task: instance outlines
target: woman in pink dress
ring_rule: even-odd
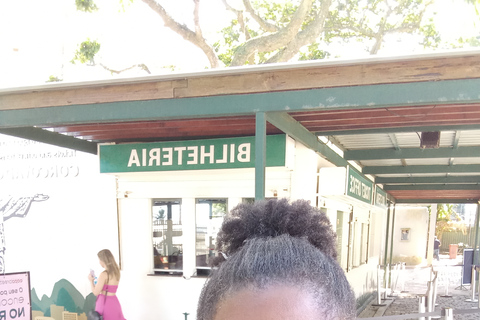
[[[93,294],[97,297],[95,310],[102,315],[104,320],[125,320],[119,301],[116,294],[120,278],[120,270],[112,254],[107,248],[97,253],[100,264],[105,270],[99,275],[96,286],[94,283],[94,277],[90,273],[89,278]]]

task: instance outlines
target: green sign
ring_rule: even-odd
[[[349,166],[348,165],[347,188],[347,195],[372,205],[373,184],[372,182]]]
[[[100,145],[100,173],[137,172],[168,171],[181,170],[197,170],[243,168],[251,168],[255,166],[255,137],[238,137],[234,138],[227,138],[203,140],[164,142],[133,144]],[[267,136],[267,143],[266,166],[273,167],[286,165],[286,135]]]
[[[375,191],[374,205],[382,208],[386,208],[387,206],[387,195],[385,191],[380,188],[381,187],[376,186]]]

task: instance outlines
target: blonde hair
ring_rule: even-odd
[[[120,270],[118,264],[117,264],[113,255],[110,250],[106,249],[102,249],[104,250],[99,251],[97,255],[99,259],[103,262],[104,262],[106,270],[109,276],[112,275],[119,281],[120,279]]]

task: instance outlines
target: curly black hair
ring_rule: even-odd
[[[320,318],[329,319],[353,319],[355,315],[355,298],[343,271],[336,261],[336,236],[326,215],[303,200],[298,200],[290,204],[285,198],[280,200],[259,201],[252,204],[241,204],[234,208],[223,224],[217,238],[217,250],[222,254],[213,261],[213,272],[202,290],[197,311],[197,320],[213,320],[220,302],[242,289],[249,287],[264,289],[280,284],[299,287],[308,292],[316,299]]]
[[[224,222],[217,236],[217,241],[216,250],[228,256],[234,253],[241,248],[246,240],[253,238],[257,238],[274,237],[283,234],[287,234],[293,237],[305,238],[314,246],[319,249],[325,254],[333,258],[337,257],[336,246],[336,235],[327,216],[316,208],[312,207],[306,200],[298,200],[290,204],[287,199],[274,200],[257,202],[254,204],[240,204],[232,210],[230,214]],[[223,254],[212,261],[212,265],[216,266],[225,260]]]

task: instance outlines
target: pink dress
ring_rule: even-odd
[[[116,295],[110,296],[111,295],[106,296],[103,294],[99,294],[96,301],[95,311],[99,312],[103,317],[104,320],[125,320],[122,311],[119,301]],[[107,285],[105,284],[103,288],[104,291],[108,291],[108,293],[116,293],[117,289],[118,289],[118,285]]]

